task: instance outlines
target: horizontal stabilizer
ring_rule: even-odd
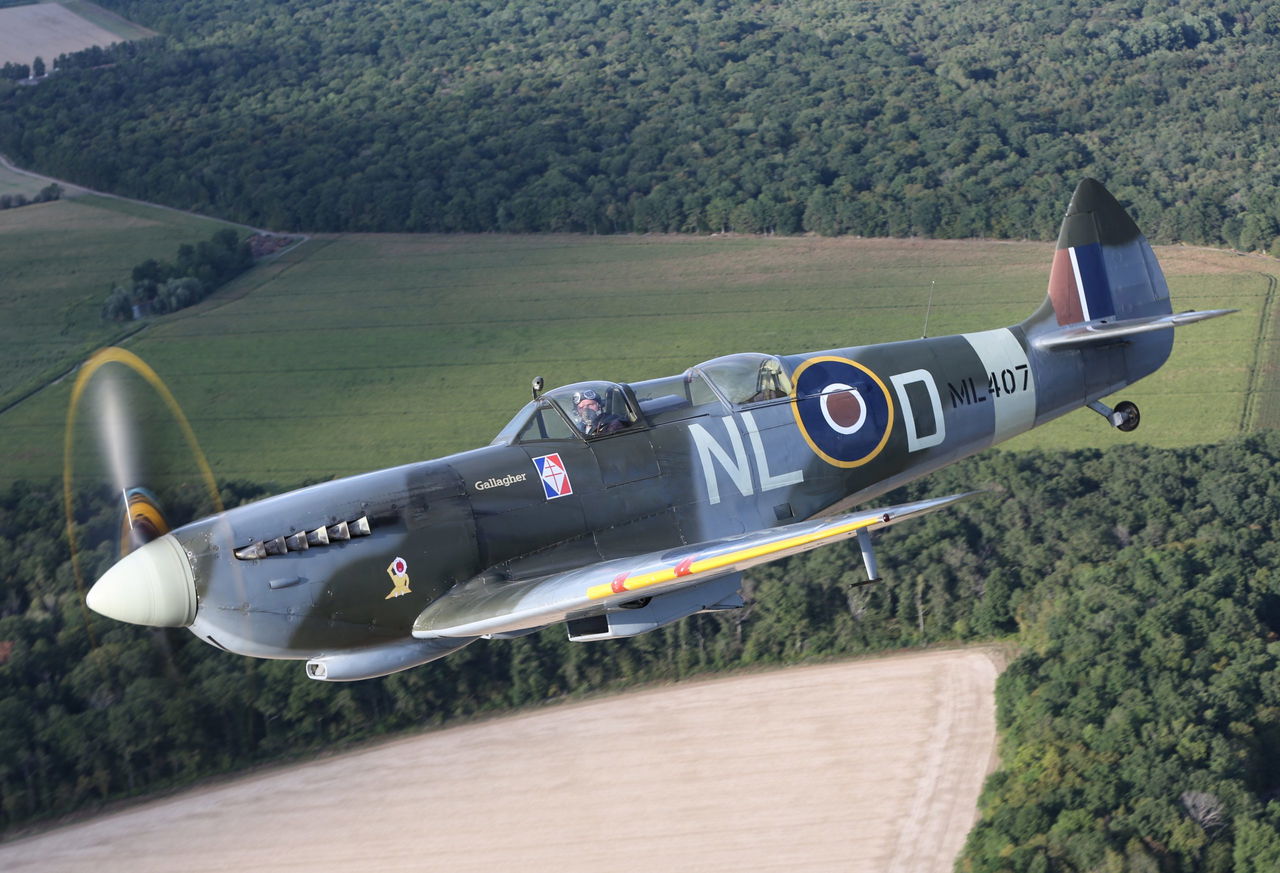
[[[1040,349],[1069,349],[1120,342],[1133,335],[1175,327],[1234,313],[1236,309],[1194,311],[1117,320],[1099,320],[1061,327],[1035,336],[1031,342]]]
[[[414,623],[413,635],[418,638],[467,637],[508,633],[608,611],[638,600],[701,584],[715,578],[857,536],[860,530],[873,531],[951,506],[956,502],[984,492],[976,491],[878,509],[859,511],[657,552],[623,558],[534,579],[514,581],[476,579],[449,592],[423,610]]]

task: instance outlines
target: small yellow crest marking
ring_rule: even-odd
[[[394,585],[393,590],[383,599],[390,599],[411,593],[407,562],[401,557],[396,557],[386,569]]]

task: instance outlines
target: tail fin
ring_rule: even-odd
[[[1040,348],[1068,348],[1127,341],[1134,335],[1220,315],[1234,310],[1219,310],[1173,315],[1166,281],[1154,253],[1133,220],[1111,194],[1096,180],[1086,178],[1078,185],[1062,223],[1050,275],[1048,295],[1044,304],[1021,325],[1031,343]],[[1162,344],[1167,357],[1169,337]]]

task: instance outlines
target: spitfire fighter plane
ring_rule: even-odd
[[[1086,405],[1123,431],[1137,427],[1140,413],[1131,402],[1107,408],[1099,400],[1159,369],[1171,353],[1173,327],[1225,314],[1226,310],[1172,313],[1166,282],[1152,250],[1124,209],[1098,182],[1086,179],[1076,189],[1061,228],[1044,303],[1022,323],[988,331],[790,355],[736,354],[708,361],[670,377],[630,383],[591,381],[539,392],[485,448],[312,486],[213,515],[168,532],[142,489],[131,490],[129,515],[154,538],[124,556],[97,581],[88,595],[88,606],[106,616],[143,625],[185,628],[217,648],[254,657],[305,660],[309,677],[333,681],[369,678],[425,664],[481,639],[512,638],[562,623],[573,641],[596,641],[637,635],[698,612],[741,607],[741,576],[748,567],[856,537],[871,581],[878,577],[871,532],[949,506],[967,494],[866,510],[855,507],[945,465]]]

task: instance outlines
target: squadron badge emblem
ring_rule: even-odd
[[[544,493],[547,500],[570,495],[574,492],[568,473],[558,453],[532,458],[544,487]]]
[[[409,577],[407,571],[407,561],[401,557],[396,557],[386,569],[394,585],[393,590],[383,599],[390,599],[411,593]]]

